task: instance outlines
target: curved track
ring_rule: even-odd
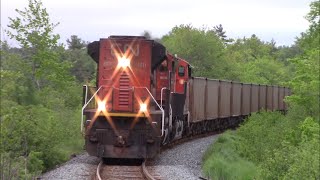
[[[156,180],[148,171],[145,165],[146,161],[145,160],[142,164],[142,171],[144,175],[147,180]]]
[[[124,180],[128,179],[137,180],[161,180],[160,175],[158,175],[152,176],[150,172],[148,170],[146,166],[146,161],[145,161],[139,166],[133,166],[113,165],[106,165],[101,161],[98,166],[96,172],[96,179],[98,180],[111,179]]]
[[[101,162],[99,163],[96,171],[96,179],[98,180],[102,180],[100,174],[101,167],[103,163],[103,161],[99,161]]]

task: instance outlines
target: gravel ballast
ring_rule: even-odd
[[[206,137],[192,140],[179,145],[177,145],[172,148],[166,150],[160,154],[153,160],[148,163],[151,167],[148,167],[157,173],[160,174],[163,179],[175,179],[179,180],[180,179],[184,180],[195,179],[199,179],[199,177],[202,177],[201,169],[202,157],[204,153],[209,146],[211,144],[217,139],[218,135],[214,135]]]
[[[175,146],[171,148],[167,149],[159,154],[156,158],[151,161],[148,161],[147,165],[147,169],[153,172],[152,174],[160,174],[161,179],[180,180],[188,180],[199,179],[199,177],[202,177],[201,170],[202,157],[207,148],[215,141],[218,135],[213,135],[207,137],[195,139]],[[94,157],[90,156],[86,153],[75,156],[69,161],[55,169],[45,173],[39,179],[52,180],[87,180],[92,179],[95,175],[96,169],[99,162],[100,162],[99,158]]]
[[[99,162],[100,162],[99,158],[91,156],[90,156],[86,153],[84,153],[76,156],[69,161],[57,168],[48,172],[43,174],[40,178],[40,179],[49,180],[90,180],[95,175],[95,171]]]

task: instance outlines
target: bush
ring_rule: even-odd
[[[2,101],[1,105],[5,104],[5,106],[1,106],[1,111],[3,115],[1,118],[1,133],[0,131],[1,144],[0,153],[10,153],[10,159],[18,159],[22,157],[28,161],[28,173],[35,174],[40,174],[41,172],[51,168],[69,159],[70,155],[82,151],[83,140],[79,131],[79,126],[80,114],[79,110],[60,109],[59,111],[49,109],[41,105],[36,105],[22,106],[10,101]],[[3,161],[8,161],[7,156],[3,156]],[[20,173],[25,171],[19,171]]]
[[[227,132],[219,137],[216,142],[212,145],[210,147],[206,152],[203,158],[204,159],[203,168],[204,174],[212,179],[252,179],[258,177],[258,168],[253,163],[246,160],[239,155],[237,151],[238,147],[238,143],[240,140],[238,136],[236,136],[234,132]]]
[[[242,126],[235,132],[228,132],[221,135],[218,139],[206,152],[204,156],[203,169],[204,174],[213,179],[304,179],[315,179],[320,177],[319,152],[319,146],[320,142],[319,135],[320,130],[318,121],[308,116],[302,123],[289,123],[291,119],[289,119],[281,114],[276,112],[263,112],[255,114],[248,118]]]
[[[273,150],[279,148],[281,145],[281,140],[285,138],[285,134],[292,128],[286,126],[286,120],[284,116],[280,113],[276,112],[262,112],[260,113],[255,113],[248,118],[244,124],[240,127],[236,133],[242,140],[239,146],[239,152],[242,157],[246,157],[249,160],[255,163],[258,163],[262,161],[268,156],[273,153]]]

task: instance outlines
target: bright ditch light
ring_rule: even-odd
[[[106,107],[105,101],[99,101],[98,104],[98,111],[101,112],[105,111]]]
[[[143,103],[141,103],[140,106],[140,111],[142,112],[146,112],[147,110],[147,104]]]

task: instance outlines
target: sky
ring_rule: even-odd
[[[153,37],[160,38],[169,32],[175,26],[182,24],[190,24],[198,28],[204,27],[211,28],[221,23],[229,38],[236,38],[249,37],[254,34],[264,41],[270,41],[274,39],[277,45],[292,45],[301,32],[305,32],[309,25],[308,21],[304,17],[309,11],[309,5],[313,0],[163,0],[159,1],[153,0],[42,0],[44,6],[48,12],[52,23],[60,23],[54,32],[60,34],[61,39],[60,42],[66,44],[66,40],[72,35],[76,35],[82,39],[89,42],[109,37],[111,35],[140,35],[146,30],[150,32]],[[5,34],[4,31],[9,23],[8,17],[14,18],[18,16],[14,9],[23,10],[28,4],[28,0],[1,0],[1,40],[8,40],[10,45],[15,46],[15,42],[10,40]]]

